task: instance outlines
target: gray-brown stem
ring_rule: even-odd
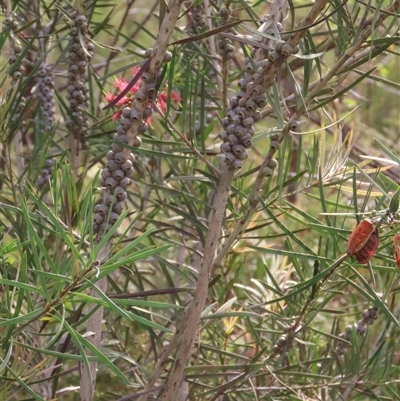
[[[170,401],[174,399],[179,392],[183,379],[183,373],[191,354],[192,345],[197,333],[201,314],[206,298],[211,270],[220,235],[220,232],[223,219],[232,181],[234,174],[234,170],[230,169],[225,165],[222,172],[220,181],[210,217],[209,230],[205,247],[203,261],[201,267],[194,297],[189,308],[188,318],[184,324],[184,332],[178,352],[167,382],[166,387],[161,399],[164,401]]]

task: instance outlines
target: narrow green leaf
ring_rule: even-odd
[[[15,326],[21,324],[26,323],[32,320],[36,317],[40,315],[44,309],[43,307],[38,307],[38,308],[32,311],[25,314],[26,315],[21,315],[17,317],[8,319],[4,319],[0,318],[0,327]]]

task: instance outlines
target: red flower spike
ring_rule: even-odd
[[[128,83],[124,78],[115,77],[115,85],[119,90],[121,93],[127,87]]]
[[[395,261],[399,270],[400,270],[400,234],[396,234],[393,239],[395,255]]]
[[[107,93],[105,97],[106,100],[109,104],[112,103],[118,106],[125,106],[130,107],[135,95],[140,87],[141,76],[136,83],[128,88],[131,84],[123,78],[117,77],[115,79],[115,86],[118,90],[119,94],[115,95],[111,93]],[[161,111],[165,112],[166,108],[166,103],[168,96],[166,92],[161,92],[158,97],[157,103]],[[172,91],[171,96],[172,101],[176,104],[180,103],[182,99],[178,94]],[[131,69],[131,73],[133,77],[136,77],[140,69],[141,68],[136,66]],[[121,115],[121,111],[118,111],[113,114],[112,120],[118,120]],[[121,97],[119,95],[126,91],[125,96]],[[110,107],[110,105],[106,105],[103,109]],[[117,97],[120,97],[118,101],[114,102]],[[150,118],[146,121],[150,124]]]
[[[378,231],[374,224],[369,220],[366,219],[361,221],[359,225],[354,229],[349,238],[347,247],[348,255],[351,256],[356,256],[357,260],[360,264],[364,264],[368,262],[375,254],[378,248],[379,244],[379,236]]]

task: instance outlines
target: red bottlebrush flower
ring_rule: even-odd
[[[117,78],[119,77],[115,78],[115,85],[121,92],[125,89],[128,84],[128,82],[123,78]],[[134,93],[136,93],[138,89],[137,85],[136,85],[130,90]],[[133,70],[131,70],[132,72],[133,74]]]
[[[375,225],[369,220],[366,219],[361,221],[359,225],[354,229],[349,238],[347,247],[348,255],[351,256],[356,256],[357,261],[361,264],[365,264],[375,255],[379,245],[379,236],[378,231]]]
[[[134,98],[134,96],[140,88],[140,84],[141,78],[132,88],[131,87],[127,94],[116,103],[119,106],[130,106]],[[158,97],[157,103],[161,111],[165,112],[166,108],[166,103],[168,96],[166,92],[161,92]],[[118,77],[115,80],[115,86],[121,94],[125,89],[129,83],[124,78]],[[173,102],[177,104],[181,103],[181,97],[176,93],[172,90],[171,97]],[[111,93],[107,93],[105,98],[108,103],[112,102],[117,96]],[[131,72],[132,76],[135,77],[139,71],[139,67],[132,67]],[[121,111],[118,111],[113,114],[113,120],[119,119],[121,115]],[[150,119],[147,120],[149,123]]]
[[[395,261],[399,270],[400,270],[400,234],[396,234],[393,239],[395,256]]]

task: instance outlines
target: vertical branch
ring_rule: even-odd
[[[234,174],[234,170],[225,165],[222,171],[220,180],[210,216],[210,221],[209,230],[205,246],[203,259],[194,296],[187,313],[188,318],[184,323],[184,331],[178,351],[166,385],[166,387],[161,399],[164,401],[170,401],[174,399],[179,392],[183,381],[183,371],[186,366],[191,355],[192,346],[197,333],[201,313],[203,309],[207,294],[212,264],[219,241],[221,228],[223,219],[232,181]]]
[[[32,91],[33,97],[38,97],[40,100],[40,105],[44,119],[44,124],[38,126],[37,130],[37,134],[40,135],[49,131],[54,124],[55,118],[54,82],[53,81],[52,72],[46,61],[47,57],[47,43],[46,36],[50,33],[41,24],[41,12],[39,4],[36,4],[35,9],[35,13],[37,17],[37,26],[39,33],[39,48],[38,57],[41,61],[41,64],[37,73],[35,85]],[[51,157],[47,157],[44,164],[37,181],[37,186],[42,189],[48,181],[53,171],[53,160]]]
[[[214,36],[209,36],[208,39],[209,47],[211,58],[211,62],[216,73],[216,79],[219,91],[221,95],[221,97],[224,92],[224,88],[222,79],[220,74],[221,70],[219,65],[217,52],[216,51],[215,40]],[[204,8],[206,19],[205,17],[205,22],[208,30],[210,31],[213,29],[212,22],[209,0],[203,0]],[[224,99],[224,103],[227,101]]]
[[[220,35],[217,41],[218,48],[222,57],[222,69],[221,74],[222,78],[222,86],[223,90],[222,94],[223,110],[226,111],[228,107],[228,82],[230,61],[233,57],[234,47],[229,39]],[[229,21],[230,10],[229,9],[230,3],[228,0],[226,3],[226,8],[224,7],[220,8],[220,13],[222,24],[227,24]]]
[[[86,114],[89,104],[89,94],[87,70],[89,62],[93,55],[94,45],[87,40],[88,28],[88,19],[84,13],[82,1],[78,0],[76,3],[76,10],[71,13],[70,30],[71,36],[69,52],[67,60],[68,67],[68,77],[67,98],[69,101],[69,108],[70,114],[66,122],[66,126],[69,130],[71,162],[72,169],[75,179],[78,177],[78,169],[80,165],[81,150],[88,149],[87,132],[89,128],[89,122]],[[80,397],[81,401],[92,401],[96,382],[97,362],[91,362],[89,365],[89,371],[83,368],[80,384]],[[97,310],[88,318],[87,330],[92,335],[87,339],[97,348],[99,348],[101,341],[104,308],[100,305]],[[104,262],[109,256],[111,249],[110,243],[100,250],[99,259]],[[97,284],[100,291],[106,292],[107,286],[107,277],[103,277]],[[99,295],[95,289],[91,289],[91,296],[98,297]],[[99,232],[100,224],[96,226],[94,232]],[[89,310],[93,310],[97,306],[91,306]],[[103,231],[110,226],[106,226]]]
[[[223,142],[221,148],[225,156],[226,165],[222,172],[218,191],[213,206],[202,264],[194,297],[189,308],[188,319],[184,327],[184,333],[162,397],[162,401],[172,401],[178,393],[184,378],[184,370],[190,359],[192,346],[197,333],[201,314],[206,298],[209,280],[213,266],[227,200],[235,169],[241,168],[243,160],[247,158],[247,149],[251,147],[254,132],[253,124],[261,118],[256,108],[265,106],[265,92],[275,79],[275,75],[286,60],[294,51],[294,47],[288,44],[284,49],[268,52],[260,48],[252,50],[253,63],[247,59],[246,76],[238,82],[240,90],[235,97],[231,98],[227,116],[222,121],[225,131],[220,135]],[[275,0],[270,15],[264,18],[264,23],[260,28],[264,33],[273,34],[275,29],[281,30],[281,23],[287,11],[287,1]],[[316,17],[325,6],[328,1],[319,1],[318,6],[313,8]],[[272,171],[276,165],[267,167]],[[261,36],[255,40],[264,41]],[[260,69],[254,72],[253,66]]]
[[[147,49],[146,54],[149,60],[143,65],[139,88],[136,94],[131,106],[123,109],[110,151],[107,154],[107,160],[106,167],[102,170],[100,183],[102,187],[100,201],[95,205],[93,230],[97,235],[98,242],[117,220],[123,209],[127,196],[126,189],[131,181],[129,177],[133,171],[134,156],[125,145],[138,147],[142,144],[139,135],[148,130],[146,121],[152,114],[151,104],[156,98],[155,88],[160,69],[164,63],[169,61],[173,55],[166,50],[178,18],[182,0],[171,0],[166,8],[156,44],[153,49]],[[81,401],[91,401],[93,398],[96,379],[97,362],[90,362],[90,372],[85,371],[82,375],[80,393]],[[97,348],[100,344],[103,313],[103,309],[101,306],[88,320],[87,330],[94,333],[90,340]],[[111,255],[111,241],[101,250],[101,259],[105,260]],[[97,284],[101,290],[106,291],[106,276]],[[92,291],[92,295],[97,296],[96,291]]]
[[[88,27],[88,22],[79,3],[77,10],[71,13],[70,28],[70,38],[69,53],[66,62],[68,65],[68,74],[67,99],[69,102],[69,115],[65,123],[69,133],[72,171],[76,180],[78,173],[78,169],[80,165],[81,151],[88,148],[87,133],[89,126],[88,118],[86,113],[89,103],[89,97],[87,83],[87,70],[89,62],[92,56],[92,52],[94,48],[93,44],[87,41]]]
[[[13,110],[13,114],[10,119],[10,137],[15,131],[14,142],[14,148],[16,156],[17,174],[17,178],[19,182],[19,189],[22,193],[24,186],[24,181],[23,172],[24,172],[22,139],[22,131],[24,128],[24,124],[21,116],[26,104],[26,100],[18,89],[22,79],[24,69],[21,62],[17,65],[15,65],[18,57],[22,52],[22,48],[17,44],[14,32],[18,27],[19,25],[17,21],[13,19],[10,0],[6,0],[6,18],[4,19],[3,30],[10,29],[9,41],[10,45],[10,52],[8,56],[8,60],[10,67],[14,67],[14,71],[12,74],[12,88],[15,92],[15,98],[19,98],[18,106]]]

